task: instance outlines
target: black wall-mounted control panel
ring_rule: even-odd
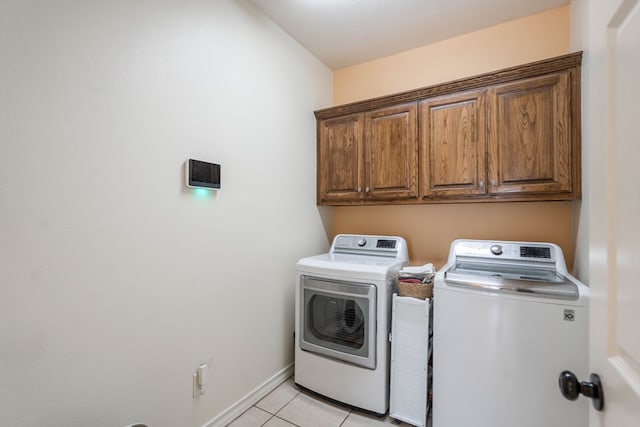
[[[187,187],[196,188],[221,189],[221,176],[220,165],[203,161],[191,159],[188,159],[185,166],[185,182]]]

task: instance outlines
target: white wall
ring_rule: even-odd
[[[587,127],[590,123],[589,116],[590,97],[589,90],[589,78],[592,66],[590,53],[587,42],[588,28],[588,19],[585,1],[581,0],[573,0],[570,6],[570,37],[571,51],[583,51],[581,92],[582,144],[582,199],[573,202],[572,204],[576,236],[573,273],[582,281],[588,285],[589,279],[589,211],[588,207],[591,199],[591,185],[590,162],[593,152],[591,145],[593,140]]]
[[[255,9],[242,1],[207,0],[71,1],[2,0],[0,12],[0,426],[120,426],[137,421],[156,426],[201,426],[293,361],[294,264],[298,258],[327,249],[328,214],[315,206],[315,122],[312,110],[331,104],[331,72]],[[189,157],[222,163],[222,191],[201,198],[182,187],[182,163]],[[198,401],[192,400],[191,375],[198,363],[212,359],[209,391]]]
[[[606,233],[605,208],[607,200],[605,168],[607,156],[606,144],[607,134],[605,118],[607,114],[607,61],[605,49],[607,37],[598,22],[613,11],[619,1],[602,3],[597,0],[571,0],[571,27],[570,31],[572,50],[583,50],[582,73],[582,143],[583,193],[582,200],[575,203],[575,218],[577,225],[576,255],[575,259],[574,272],[580,280],[588,284],[597,277],[604,275],[602,258],[606,258]]]

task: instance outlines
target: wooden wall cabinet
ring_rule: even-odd
[[[580,120],[580,67],[582,52],[567,55],[403,93],[316,111],[318,122],[318,203],[332,205],[452,202],[569,200],[581,197]]]
[[[568,72],[562,72],[491,87],[489,91],[489,110],[488,138],[490,142],[488,155],[489,177],[489,192],[494,195],[525,194],[571,194],[573,190],[571,132],[572,117],[569,107],[571,101],[569,87],[570,76]]]
[[[423,199],[435,199],[451,197],[465,197],[484,196],[486,192],[486,134],[485,129],[486,117],[485,96],[486,90],[458,93],[428,99],[420,102],[421,186],[421,195]]]
[[[364,180],[364,149],[363,145],[364,135],[364,114],[355,114],[324,120],[318,123],[318,148],[317,152],[318,164],[317,172],[318,194],[318,204],[337,204],[350,201],[357,201],[363,199],[362,187]]]
[[[357,204],[361,202],[380,201],[394,201],[415,199],[418,195],[417,103],[407,104],[378,109],[374,111],[323,120],[318,122],[318,204]]]

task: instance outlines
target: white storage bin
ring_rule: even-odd
[[[410,297],[403,297],[393,294],[392,316],[391,353],[390,404],[389,415],[393,418],[420,427],[426,426],[429,407],[428,397],[430,380],[429,360],[431,352],[431,321],[430,316],[432,299],[421,300]]]

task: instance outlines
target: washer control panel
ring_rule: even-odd
[[[539,243],[499,241],[467,240],[462,240],[454,243],[455,257],[465,257],[480,258],[499,259],[507,261],[532,261],[552,263],[556,262],[557,245],[549,243]]]

